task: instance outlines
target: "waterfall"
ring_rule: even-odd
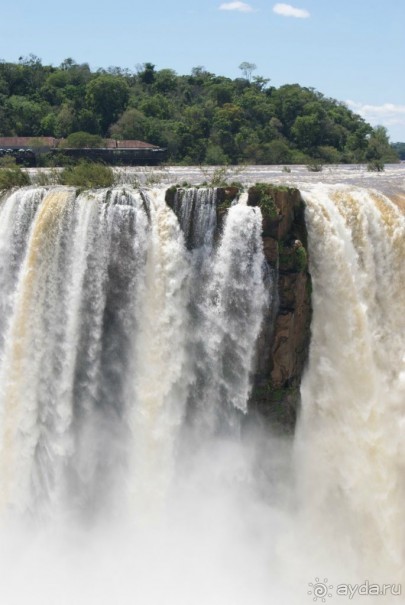
[[[216,194],[214,189],[210,188],[191,188],[189,189],[181,189],[176,191],[173,209],[178,219],[186,239],[187,247],[191,249],[208,247],[208,249],[212,248],[214,235],[217,222],[216,219]]]
[[[224,220],[222,235],[216,234],[216,190],[187,190],[172,211],[165,202],[163,190],[139,191],[127,188],[81,193],[62,188],[48,190],[39,188],[19,191],[3,199],[0,218],[2,339],[0,374],[0,500],[2,509],[50,516],[63,509],[97,511],[105,507],[126,507],[140,514],[162,504],[169,490],[175,470],[177,454],[189,413],[208,423],[211,435],[221,429],[223,417],[231,426],[238,411],[246,414],[255,345],[266,301],[263,270],[260,211],[239,203],[230,208]]]
[[[262,223],[260,210],[246,205],[247,195],[242,195],[238,202],[230,205],[225,218],[220,242],[215,247],[215,235],[217,226],[215,197],[211,189],[203,189],[178,191],[174,205],[174,210],[184,231],[191,253],[191,262],[193,267],[191,288],[193,293],[190,302],[192,327],[189,350],[195,366],[191,369],[192,381],[188,407],[197,431],[201,435],[205,428],[207,434],[211,434],[219,428],[238,427],[241,416],[235,413],[235,409],[246,414],[250,385],[250,376],[253,371],[254,347],[260,331],[264,310],[269,303],[269,295],[263,279],[263,269],[265,262],[261,237]]]
[[[402,510],[405,496],[405,289],[405,217],[391,200],[380,192],[353,186],[304,183],[301,192],[305,205],[313,312],[309,358],[302,380],[299,418],[295,436],[281,436],[248,412],[258,337],[263,339],[263,320],[277,304],[275,272],[267,270],[264,254],[261,211],[248,205],[247,193],[226,201],[217,190],[208,187],[171,190],[123,187],[81,192],[62,187],[25,188],[0,196],[0,575],[0,602],[6,605],[72,605],[109,605],[114,599],[125,605],[138,602],[150,605],[301,604],[335,595],[338,583],[393,582],[397,588],[381,603],[398,604],[398,582],[405,591],[405,524]],[[361,602],[368,605],[375,600],[364,596]]]
[[[405,217],[389,199],[376,191],[344,186],[316,186],[303,192],[309,236],[310,269],[313,281],[313,318],[309,365],[302,383],[302,411],[297,437],[298,472],[302,498],[312,533],[323,535],[347,556],[350,550],[355,553],[359,569],[378,577],[402,577],[405,559],[405,525],[403,511],[405,492],[404,434],[405,420],[405,353],[404,346],[405,324]]]

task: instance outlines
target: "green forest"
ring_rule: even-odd
[[[392,144],[393,149],[397,152],[401,160],[405,160],[405,143],[403,142],[400,142]]]
[[[57,67],[43,64],[38,57],[31,55],[14,63],[0,61],[0,136],[53,136],[61,139],[78,132],[93,135],[88,141],[106,137],[143,140],[168,149],[168,162],[180,164],[260,164],[386,162],[398,161],[398,154],[389,143],[386,129],[381,126],[373,128],[339,101],[326,97],[315,89],[293,84],[273,87],[268,79],[253,74],[255,65],[242,62],[240,77],[233,79],[211,73],[202,67],[194,67],[189,75],[179,75],[172,69],[156,69],[152,63],[145,63],[132,70],[113,67],[92,71],[87,63],[79,64],[69,57]]]

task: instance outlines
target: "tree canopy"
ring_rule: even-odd
[[[137,66],[133,71],[116,67],[91,71],[87,63],[78,64],[71,58],[66,58],[59,67],[44,65],[34,54],[15,63],[0,61],[0,136],[44,136],[67,137],[77,132],[120,139],[140,139],[167,148],[169,162],[186,164],[205,163],[223,164],[232,163],[304,163],[311,159],[323,162],[365,162],[376,159],[395,161],[398,157],[389,143],[386,131],[381,126],[374,129],[342,103],[326,97],[314,89],[288,83],[278,88],[270,85],[268,80],[260,76],[251,76],[256,66],[246,61],[240,65],[243,77],[233,79],[211,73],[201,66],[194,67],[189,75],[180,75],[168,68],[157,70],[154,64],[148,62]]]

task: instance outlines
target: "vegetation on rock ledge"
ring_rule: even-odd
[[[19,166],[16,165],[14,159],[5,157],[0,159],[0,190],[5,190],[10,189],[14,187],[19,187],[31,184],[28,174],[22,170]]]
[[[108,166],[98,163],[94,163],[86,161],[80,161],[77,165],[68,167],[63,170],[60,175],[60,183],[65,185],[78,187],[83,189],[100,188],[107,188],[112,186],[115,180],[113,170]]]

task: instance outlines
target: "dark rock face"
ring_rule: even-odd
[[[299,404],[299,389],[302,373],[307,360],[310,336],[311,308],[311,279],[307,269],[307,236],[304,212],[304,203],[297,189],[264,185],[250,188],[248,204],[261,206],[263,217],[263,240],[265,256],[270,270],[277,281],[277,291],[272,308],[266,315],[261,336],[258,343],[256,371],[254,386],[249,405],[250,409],[284,430],[292,430],[295,424],[297,408]],[[267,198],[264,207],[261,203],[264,194]],[[269,197],[274,203],[274,209],[269,204]]]

